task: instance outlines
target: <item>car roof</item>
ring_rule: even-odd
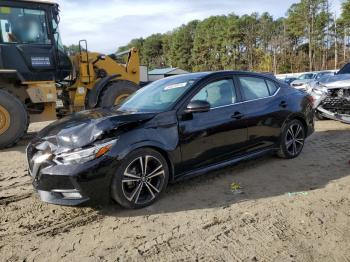
[[[299,76],[306,75],[314,75],[318,73],[312,72],[306,72],[308,73],[303,73]]]
[[[28,2],[42,4],[48,4],[53,5],[57,4],[57,2],[53,0],[13,0],[16,2]]]
[[[228,70],[227,70],[223,70],[219,71],[210,71],[193,73],[185,74],[194,76],[194,78],[199,78],[207,76],[218,76],[222,75],[223,76],[229,74],[242,74],[246,75],[248,74],[250,75],[261,76],[269,78],[275,79],[275,76],[272,74],[265,73],[261,73],[249,71]]]
[[[248,71],[240,71],[224,70],[222,71],[212,71],[200,72],[183,74],[167,77],[169,80],[169,78],[176,79],[182,79],[185,81],[192,79],[190,80],[200,80],[209,78],[214,77],[224,77],[228,75],[246,75],[253,76],[262,77],[275,81],[279,82],[274,75],[267,74]]]
[[[318,74],[331,74],[334,72],[328,71],[320,71],[322,72],[318,72]]]

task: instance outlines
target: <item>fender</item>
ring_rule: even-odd
[[[306,121],[306,120],[303,114],[299,113],[291,113],[286,119],[283,124],[281,128],[281,134],[282,136],[282,131],[283,131],[285,127],[291,120],[296,119],[302,120],[303,124],[307,129],[308,127]],[[308,129],[307,132],[308,134]],[[281,141],[281,136],[280,139]]]
[[[16,70],[8,69],[0,69],[0,77],[3,79],[9,79],[15,81],[24,82],[25,80],[23,76]]]
[[[119,74],[115,74],[103,78],[96,82],[93,88],[89,91],[87,99],[87,108],[95,108],[98,102],[98,99],[104,87],[112,80],[116,78],[122,76]]]

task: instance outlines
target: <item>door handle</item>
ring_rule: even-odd
[[[278,105],[281,106],[279,107],[286,108],[288,104],[287,103],[286,101],[280,101],[282,102]]]
[[[237,112],[234,113],[231,117],[231,118],[236,119],[241,119],[244,115],[241,113],[237,111]]]

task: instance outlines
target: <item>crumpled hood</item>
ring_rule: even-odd
[[[154,117],[155,113],[141,113],[121,112],[114,109],[104,109],[100,108],[100,109],[89,110],[76,113],[55,122],[46,127],[38,133],[37,138],[43,141],[47,141],[47,143],[41,143],[41,146],[46,147],[50,147],[51,151],[56,153],[68,151],[74,149],[81,148],[90,144],[100,138],[105,134],[117,129],[122,125],[133,123],[139,123],[150,119]]]
[[[321,82],[319,83],[329,88],[350,88],[350,74],[341,74],[337,75],[327,78]]]

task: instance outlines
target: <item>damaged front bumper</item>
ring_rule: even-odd
[[[326,118],[342,122],[348,124],[350,124],[350,114],[343,114],[335,112],[334,113],[326,109],[321,106],[320,105],[317,109],[318,113],[322,116]]]
[[[318,84],[313,87],[309,89],[309,93],[313,96],[314,100],[314,107],[318,115],[322,117],[339,121],[345,123],[350,124],[350,87],[334,87],[330,88],[324,85]]]
[[[34,156],[38,154],[38,150],[31,143],[27,148],[27,155],[29,167],[29,174],[31,175],[34,187],[37,191],[42,201],[53,204],[72,206],[80,205],[88,201],[91,202],[101,203],[109,201],[109,187],[112,178],[113,172],[118,167],[118,162],[113,159],[106,156],[81,164],[68,165],[54,163],[50,157],[43,157],[39,160]]]

